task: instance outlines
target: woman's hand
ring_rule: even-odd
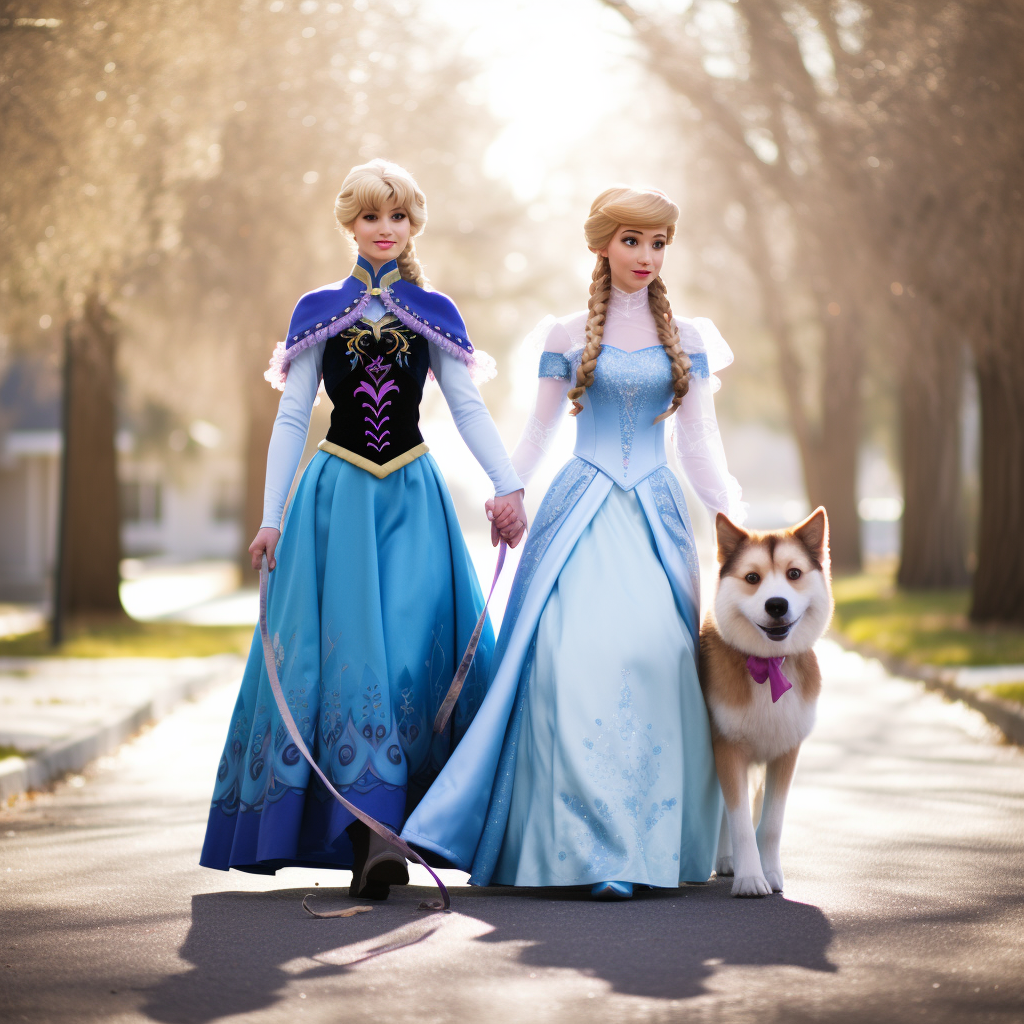
[[[511,547],[516,547],[520,542],[527,527],[527,518],[523,502],[523,491],[519,490],[510,494],[488,499],[485,503],[485,510],[487,517],[491,522],[491,537],[493,546],[498,546],[499,540],[503,540]]]
[[[281,534],[280,530],[269,527],[262,527],[249,547],[248,550],[252,558],[252,568],[258,572],[261,567],[262,557],[265,551],[267,557],[269,570],[276,568],[275,550]]]

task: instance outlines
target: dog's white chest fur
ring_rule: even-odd
[[[805,701],[797,685],[784,693],[776,703],[771,702],[770,683],[758,684],[750,678],[751,700],[741,707],[713,701],[711,710],[717,730],[727,739],[749,745],[754,760],[767,762],[796,747],[810,734],[815,721],[816,701]]]

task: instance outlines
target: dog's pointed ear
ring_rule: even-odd
[[[799,539],[813,556],[823,567],[828,565],[830,560],[829,551],[829,530],[826,509],[820,506],[804,520],[792,528],[793,535]]]
[[[742,542],[749,538],[749,534],[730,520],[724,513],[718,512],[716,518],[716,530],[718,561],[720,566],[724,566],[731,558]]]

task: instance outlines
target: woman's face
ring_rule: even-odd
[[[600,255],[608,258],[613,286],[623,291],[632,293],[645,287],[658,276],[661,270],[668,238],[668,225],[640,228],[623,225],[619,227],[607,247],[598,251]]]
[[[405,208],[400,205],[388,205],[378,210],[362,210],[352,225],[352,229],[358,252],[377,269],[389,261],[396,258],[406,249],[411,233],[411,224]]]

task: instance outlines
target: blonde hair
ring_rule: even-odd
[[[416,255],[413,237],[421,233],[426,224],[427,212],[425,197],[410,173],[400,165],[378,158],[352,168],[345,178],[335,201],[334,211],[337,222],[343,231],[352,236],[352,226],[362,211],[382,209],[386,204],[396,203],[402,206],[408,215],[411,228],[409,243],[396,259],[402,278],[422,287],[426,285],[426,278]]]
[[[672,242],[679,213],[678,207],[661,191],[654,189],[636,189],[617,185],[602,192],[593,203],[583,229],[588,247],[595,252],[608,246],[621,226],[650,227],[667,225],[667,244]],[[567,394],[573,405],[571,415],[577,415],[582,409],[579,399],[594,382],[594,373],[601,350],[606,313],[611,290],[611,273],[608,257],[598,256],[591,283],[586,328],[586,342],[574,386]],[[660,422],[675,413],[688,389],[690,360],[683,350],[664,284],[659,275],[648,287],[648,300],[660,341],[671,361],[674,394],[670,407],[654,421]]]

